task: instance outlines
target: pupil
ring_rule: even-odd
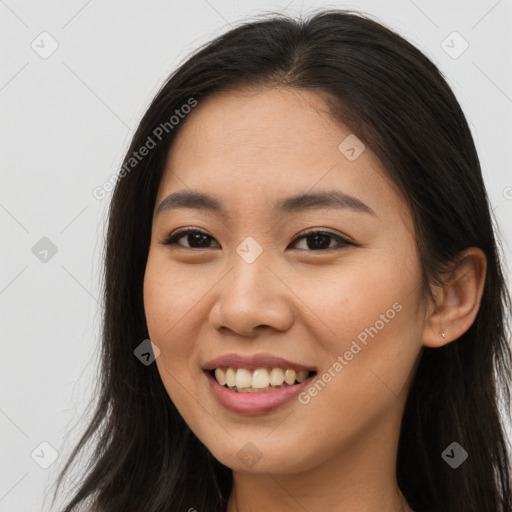
[[[188,237],[188,242],[191,247],[201,247],[201,242],[208,238],[208,235],[200,234],[201,233],[196,233],[194,234],[189,234]],[[200,243],[197,245],[193,245],[197,242]]]
[[[309,237],[308,238],[308,243],[307,244],[309,249],[322,248],[328,248],[329,246],[330,238],[328,235],[324,235],[320,234],[321,235],[313,235]],[[314,239],[317,246],[313,248],[309,242],[310,239]],[[324,243],[323,244],[320,240],[319,244],[318,241],[319,239],[324,241]]]

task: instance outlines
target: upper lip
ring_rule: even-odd
[[[296,371],[315,371],[315,368],[290,361],[274,355],[263,353],[246,356],[230,353],[211,360],[204,364],[203,370],[212,370],[218,368],[242,368],[252,370],[260,368],[273,368],[292,369]]]

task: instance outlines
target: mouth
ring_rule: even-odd
[[[296,370],[291,368],[271,367],[264,367],[252,369],[247,368],[227,367],[220,367],[213,369],[204,371],[222,387],[236,393],[265,393],[295,386],[313,377],[318,373],[314,370]]]
[[[257,415],[270,413],[291,402],[311,384],[317,371],[302,371],[306,374],[293,371],[288,372],[273,368],[269,370],[265,368],[257,368],[252,372],[247,368],[219,368],[203,371],[210,391],[219,404],[228,410],[237,414],[250,415]],[[259,387],[267,383],[267,378],[270,382],[264,387]],[[270,383],[271,375],[274,380],[271,381],[277,385]],[[233,384],[233,374],[235,379]],[[282,379],[282,383],[277,384]]]
[[[267,353],[260,353],[249,355],[230,353],[216,358],[203,365],[203,370],[209,373],[220,385],[239,392],[248,392],[272,388],[279,389],[284,386],[302,382],[316,373],[317,368],[312,366],[308,367],[296,362]]]

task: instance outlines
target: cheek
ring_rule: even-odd
[[[335,272],[331,271],[325,278],[318,276],[303,283],[302,288],[308,290],[303,301],[318,320],[318,325],[325,334],[322,338],[327,350],[331,352],[343,349],[347,341],[354,339],[360,334],[361,342],[365,337],[365,330],[377,324],[378,331],[391,330],[387,327],[392,323],[396,324],[405,299],[413,286],[411,282],[416,276],[398,272],[396,267],[379,263],[367,267],[355,261],[353,265],[345,265]]]
[[[177,350],[180,345],[192,347],[194,343],[187,342],[182,334],[189,317],[194,315],[194,309],[198,304],[205,291],[197,286],[198,282],[176,268],[163,258],[149,254],[144,280],[143,291],[145,314],[150,337],[162,350],[173,347]]]
[[[321,349],[327,356],[324,362],[325,380],[339,382],[332,386],[333,391],[339,387],[339,392],[345,393],[347,384],[351,390],[361,386],[361,391],[365,389],[368,394],[373,395],[372,387],[381,379],[392,389],[400,390],[408,377],[421,346],[421,332],[422,322],[417,313],[420,285],[419,269],[404,257],[398,265],[394,256],[373,261],[371,265],[364,265],[359,261],[350,266],[346,265],[335,280],[318,280],[310,284],[308,296],[312,301],[307,304],[320,320],[315,338]],[[342,375],[346,378],[333,379],[333,375]]]
[[[162,271],[163,266],[150,257],[146,268],[143,291],[145,315],[150,339],[159,349],[160,353],[155,362],[162,382],[169,396],[184,418],[189,416],[190,398],[183,389],[191,389],[192,381],[190,367],[192,360],[193,343],[183,330],[186,326],[187,314],[191,307],[186,300],[187,295],[180,292],[181,283],[177,282],[175,272],[172,281],[169,280],[170,274]]]
[[[169,272],[169,265],[149,256],[146,268],[143,287],[144,307],[149,336],[151,340],[160,350],[160,356],[155,360],[162,379],[170,395],[175,394],[178,383],[191,378],[189,369],[193,363],[191,356],[194,349],[194,333],[190,331],[190,313],[201,294],[188,286],[186,282],[180,281],[179,272]]]
[[[205,338],[200,334],[208,315],[208,292],[213,288],[218,277],[209,269],[205,268],[201,271],[189,268],[185,271],[180,265],[170,261],[162,254],[150,250],[143,283],[143,297],[146,320],[150,339],[161,351],[156,363],[160,376],[168,393],[178,409],[185,411],[190,405],[190,394],[186,390],[196,389],[200,378],[204,378],[200,365],[201,349],[200,340]]]

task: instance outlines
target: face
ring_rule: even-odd
[[[405,397],[420,350],[424,316],[421,304],[421,276],[410,213],[400,195],[385,174],[382,165],[368,147],[364,148],[347,127],[332,120],[322,99],[314,93],[285,88],[261,90],[239,89],[212,96],[201,102],[184,121],[168,157],[155,206],[150,247],[144,282],[144,303],[150,338],[160,351],[155,363],[167,392],[190,428],[220,462],[239,471],[290,473],[324,464],[357,446],[368,446],[376,439],[383,451],[383,436],[391,447],[396,440]],[[241,392],[220,386],[205,369],[232,367]],[[295,374],[295,384],[255,393],[246,392],[246,385],[263,386],[272,378],[283,381],[279,369],[293,383],[292,369],[308,372]],[[198,193],[213,197],[219,209],[196,200],[167,201],[157,213],[159,204],[175,192]],[[304,194],[317,195],[300,200],[287,200]],[[232,358],[217,363],[212,360],[228,355]],[[163,243],[179,231],[171,245]],[[182,234],[186,228],[200,233]]]

